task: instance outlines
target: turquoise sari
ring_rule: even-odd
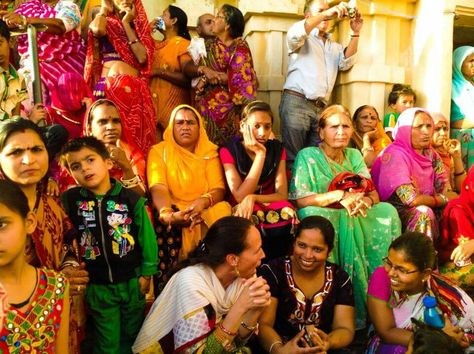
[[[329,219],[335,228],[336,234],[334,248],[328,260],[341,266],[351,276],[354,287],[356,314],[356,328],[363,328],[366,324],[366,299],[368,280],[375,269],[382,265],[382,258],[387,255],[389,246],[392,240],[401,234],[401,223],[396,210],[390,203],[379,203],[367,210],[367,217],[351,217],[345,209],[336,209],[325,207],[310,206],[299,209],[298,214],[300,219],[313,215],[319,215]],[[325,157],[320,148],[310,147],[300,151],[297,156],[293,168],[293,176],[290,186],[289,199],[293,200],[327,192],[329,185],[336,175],[345,171],[355,173],[370,179],[370,174],[361,154],[358,149],[346,148],[344,152],[345,158],[341,165]]]

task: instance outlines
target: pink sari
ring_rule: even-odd
[[[65,22],[66,30],[65,34],[56,34],[45,32],[37,32],[38,53],[41,78],[45,91],[43,95],[45,99],[45,103],[48,104],[50,99],[50,92],[58,80],[60,75],[67,72],[73,72],[83,75],[86,49],[78,31],[74,30],[79,22],[80,18],[76,18],[80,11],[75,12],[74,4],[70,5],[69,1],[59,1],[54,8],[47,4],[39,0],[30,0],[20,5],[15,11],[16,13],[27,17],[40,18],[58,18]],[[24,68],[29,65],[25,60],[29,60],[27,35],[22,35],[18,37],[18,51],[22,58],[21,66]]]

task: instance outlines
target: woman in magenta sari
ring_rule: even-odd
[[[185,67],[186,74],[195,77],[201,75],[201,80],[197,87],[196,106],[205,120],[207,133],[211,141],[216,144],[222,145],[238,134],[239,128],[240,113],[245,105],[256,98],[257,88],[257,79],[249,46],[242,37],[245,24],[244,18],[240,10],[225,3],[219,10],[214,20],[213,31],[216,37],[206,41],[206,55],[201,66],[197,66],[190,62]]]
[[[394,140],[376,159],[371,171],[372,176],[381,200],[390,202],[397,210],[401,219],[404,231],[417,231],[425,234],[435,241],[439,234],[439,226],[437,222],[440,218],[443,208],[452,196],[447,190],[447,177],[441,157],[431,146],[434,124],[432,117],[427,111],[421,108],[409,108],[400,115],[393,132]]]
[[[85,52],[85,47],[78,30],[81,18],[80,10],[74,2],[63,0],[56,1],[42,0],[30,0],[20,5],[14,12],[0,12],[0,15],[11,29],[22,30],[29,24],[42,25],[46,26],[46,31],[37,31],[38,55],[45,106],[50,104],[50,92],[62,73],[73,72],[82,75],[84,70]],[[18,51],[21,57],[20,68],[29,83],[32,79],[29,70],[31,66],[31,59],[28,52],[28,45],[27,34],[18,36]]]
[[[148,84],[154,50],[154,45],[145,11],[140,0],[103,0],[99,11],[89,26],[88,46],[85,70],[85,80],[92,87],[96,98],[106,98],[111,100],[116,104],[135,143],[141,150],[147,153],[149,149],[156,141],[156,131],[155,112]]]

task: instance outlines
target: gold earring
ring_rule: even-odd
[[[234,265],[234,270],[236,274],[237,277],[240,278],[240,272],[239,272],[237,264]]]

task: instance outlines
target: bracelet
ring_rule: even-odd
[[[259,324],[258,322],[253,326],[251,326],[247,324],[243,321],[242,321],[240,325],[247,330],[251,332],[255,332],[259,328]]]
[[[211,193],[205,193],[201,195],[201,198],[206,198],[208,199],[210,204],[209,207],[212,207],[214,205],[214,201],[213,197]]]
[[[28,24],[26,17],[23,15],[19,15],[21,19],[22,23],[17,27],[21,30],[27,29],[26,28]]]
[[[140,41],[137,37],[135,40],[128,41],[128,45],[131,45],[139,42]]]
[[[436,195],[435,195],[433,196],[432,197],[434,202],[434,206],[437,207],[440,205],[437,200],[436,197]]]
[[[141,180],[140,176],[136,175],[133,178],[129,179],[125,179],[121,178],[121,183],[122,183],[124,187],[128,189],[137,187],[140,184]]]
[[[268,353],[271,354],[273,349],[274,349],[274,346],[278,344],[283,345],[282,341],[276,341],[272,343],[269,349]]]
[[[203,69],[204,71],[204,66],[199,66],[197,70],[197,73],[200,75],[204,75]]]
[[[454,176],[457,177],[464,175],[466,172],[467,171],[463,170],[461,171],[463,172],[456,173],[455,171]]]
[[[227,335],[233,337],[235,337],[236,336],[238,332],[236,331],[237,332],[232,332],[227,329],[223,326],[222,322],[221,321],[218,325],[218,328]]]
[[[363,154],[368,151],[374,152],[375,151],[373,147],[371,146],[369,147],[365,147],[361,149],[362,154]]]
[[[65,269],[65,268],[70,266],[73,267],[78,267],[81,265],[75,260],[69,260],[65,261],[61,264],[60,269],[61,270]]]
[[[439,196],[442,200],[441,206],[445,206],[448,202],[448,198],[443,194],[439,194],[436,196]]]
[[[351,38],[356,38],[360,37],[360,35],[350,35]]]
[[[371,207],[375,204],[374,200],[370,195],[366,195],[366,197],[370,199],[371,203],[370,207]]]

